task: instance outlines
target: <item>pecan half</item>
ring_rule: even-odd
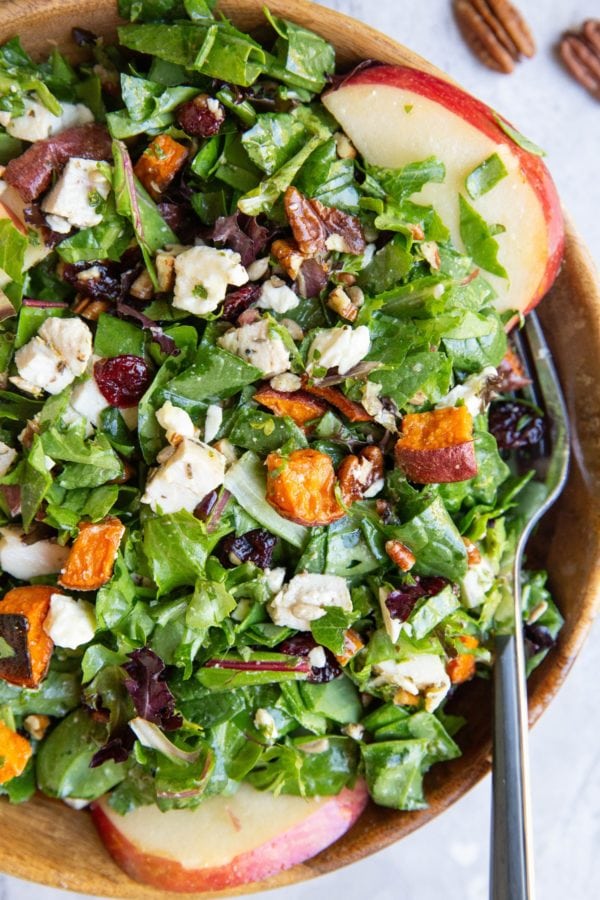
[[[454,13],[463,38],[478,59],[489,68],[507,74],[513,71],[514,65],[522,56],[531,57],[535,54],[535,43],[529,27],[515,6],[508,0],[454,0]]]
[[[284,198],[285,209],[295,240],[302,255],[312,257],[323,255],[329,250],[333,250],[357,255],[363,252],[366,245],[360,222],[357,218],[337,209],[325,206],[315,199],[310,199],[301,194],[296,187],[291,186],[286,191]]]
[[[347,456],[341,463],[337,473],[345,505],[364,499],[367,494],[378,482],[382,482],[384,471],[382,450],[378,446],[372,445],[364,448],[358,456],[354,455]]]
[[[563,63],[575,80],[590,92],[596,99],[600,100],[600,19],[586,20],[579,30],[566,32],[559,43],[558,52]]]
[[[407,572],[413,567],[416,562],[416,558],[412,551],[403,543],[399,540],[388,540],[385,544],[385,549],[388,556],[403,572]]]

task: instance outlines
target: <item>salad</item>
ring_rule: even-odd
[[[306,29],[265,12],[271,36],[264,46],[213,12],[211,0],[122,0],[118,44],[108,44],[80,27],[72,33],[87,59],[75,67],[56,49],[43,63],[33,62],[15,37],[0,48],[0,266],[2,273],[0,349],[0,793],[24,802],[37,790],[81,808],[103,796],[119,815],[153,804],[163,811],[200,806],[208,798],[233,795],[241,783],[280,795],[326,798],[364,779],[374,803],[406,811],[426,806],[423,777],[433,764],[458,757],[462,719],[448,711],[448,700],[473,677],[489,677],[494,634],[509,622],[512,556],[533,481],[527,460],[544,433],[543,417],[526,395],[527,378],[504,330],[514,312],[498,310],[493,278],[508,278],[497,256],[503,236],[472,207],[477,193],[501,189],[502,172],[494,160],[470,172],[461,200],[461,247],[439,214],[418,192],[445,179],[444,163],[432,155],[393,169],[363,158],[320,98],[340,85],[332,45]],[[552,646],[562,619],[545,586],[545,572],[525,573],[523,617],[531,670]]]

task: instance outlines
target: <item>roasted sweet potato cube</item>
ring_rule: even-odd
[[[120,520],[115,517],[110,517],[98,523],[80,523],[79,533],[72,546],[65,566],[59,579],[61,586],[73,590],[85,591],[98,589],[112,578],[114,564],[125,529]]]
[[[402,423],[402,433],[395,447],[395,457],[397,465],[403,470],[410,481],[421,484],[444,483],[463,481],[473,477],[478,473],[473,438],[473,418],[465,407],[455,407],[438,409],[427,412],[404,415]]]
[[[268,386],[262,386],[254,395],[253,399],[279,416],[289,416],[297,425],[302,426],[308,422],[321,416],[327,411],[328,407],[326,403],[312,396],[307,391],[301,390],[289,392],[279,391]]]
[[[336,479],[332,461],[327,454],[312,449],[294,450],[287,458],[275,452],[269,454],[266,460],[268,472],[266,497],[271,506],[284,517],[299,524],[307,526],[327,525],[340,518],[345,514],[336,497]]]
[[[166,134],[156,136],[137,161],[134,170],[137,177],[148,192],[156,199],[163,193],[185,163],[188,153],[187,148]]]
[[[0,678],[23,687],[36,688],[46,675],[53,649],[53,642],[43,629],[43,625],[49,610],[51,596],[55,589],[41,584],[15,588],[8,592],[0,603],[0,635],[14,654],[0,657]]]
[[[341,666],[344,666],[365,646],[361,638],[357,632],[350,628],[344,631],[344,645],[342,653],[336,655],[336,659]]]
[[[0,784],[3,784],[22,774],[32,753],[31,745],[28,740],[10,728],[0,719]]]
[[[459,684],[471,679],[475,675],[476,667],[476,663],[475,656],[470,653],[462,653],[450,659],[447,664],[446,669],[452,683]],[[469,649],[473,649],[477,647],[479,643],[478,639],[472,635],[462,635],[459,639],[464,646]]]
[[[335,387],[321,386],[311,383],[307,381],[304,387],[307,392],[315,396],[324,400],[332,406],[339,410],[350,422],[369,422],[373,419],[360,404],[351,400],[344,395],[341,390]]]

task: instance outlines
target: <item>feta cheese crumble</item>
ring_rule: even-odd
[[[90,377],[78,384],[73,388],[69,402],[70,407],[80,416],[87,420],[90,424],[97,428],[100,423],[100,414],[110,406],[100,391],[94,378]]]
[[[206,443],[212,442],[217,436],[223,420],[223,408],[218,404],[210,404],[207,409],[204,428],[204,439]]]
[[[443,662],[439,656],[429,653],[424,653],[413,656],[400,662],[388,660],[373,665],[373,671],[376,677],[372,684],[376,687],[386,684],[392,685],[402,689],[413,696],[424,695],[424,704],[426,711],[433,712],[440,704],[448,692],[451,683]]]
[[[231,330],[218,339],[219,346],[261,370],[267,378],[290,370],[290,358],[289,353],[281,337],[276,332],[271,333],[269,323],[265,318],[256,322]]]
[[[0,528],[0,568],[6,573],[18,579],[28,581],[35,577],[59,573],[65,564],[70,550],[51,540],[42,540],[31,543],[24,542],[25,536],[20,527],[11,525]]]
[[[206,444],[187,437],[183,437],[172,454],[153,473],[147,482],[145,492],[141,499],[143,503],[148,503],[154,512],[171,513],[184,509],[191,512],[206,495],[222,484],[225,476],[226,458],[215,449]]]
[[[59,179],[42,202],[42,210],[46,215],[46,221],[53,230],[64,234],[73,227],[82,229],[98,225],[102,220],[102,216],[98,209],[98,201],[107,199],[111,187],[110,182],[103,173],[99,161],[74,157],[68,161]]]
[[[461,401],[473,417],[482,413],[486,406],[485,397],[486,389],[490,381],[496,378],[498,374],[497,370],[491,366],[487,366],[480,372],[469,376],[463,384],[457,385],[444,397],[436,404],[436,408],[456,407]]]
[[[282,314],[296,308],[300,302],[300,297],[286,284],[278,278],[274,277],[263,283],[257,304],[259,308],[272,310],[275,312]]]
[[[57,116],[50,112],[44,105],[37,101],[26,97],[24,101],[24,110],[22,114],[14,116],[9,112],[0,112],[0,124],[4,126],[8,134],[15,138],[31,142],[42,140],[59,133],[67,128],[87,124],[94,121],[94,117],[90,109],[81,103],[75,104],[63,102],[61,114]]]
[[[19,375],[20,381],[16,382],[14,377],[9,380],[31,393],[39,393],[42,389],[51,394],[58,394],[78,376],[83,374],[92,353],[92,335],[87,325],[80,318],[69,318],[65,319],[50,317],[44,321],[37,335],[15,353],[15,362]]]
[[[197,435],[197,431],[194,426],[192,419],[186,411],[172,404],[171,401],[167,401],[155,413],[159,425],[165,430],[168,443],[174,445],[184,438],[194,439]]]
[[[224,299],[229,285],[242,286],[248,281],[248,273],[241,263],[241,256],[232,250],[211,248],[206,246],[196,246],[182,252],[175,259],[175,280],[173,306],[196,315],[204,315],[215,310]]]
[[[347,612],[352,612],[352,603],[346,580],[341,576],[304,573],[292,578],[290,582],[282,588],[268,605],[267,609],[275,625],[287,626],[302,631],[309,631],[311,622],[325,615],[326,607],[338,607]]]
[[[341,327],[322,330],[314,338],[309,349],[308,358],[308,369],[312,372],[316,367],[324,369],[337,368],[340,374],[345,374],[366,357],[370,349],[370,334],[367,326],[361,325],[354,329],[349,324]]]
[[[49,611],[43,625],[44,630],[56,646],[74,649],[89,642],[94,636],[97,626],[94,607],[90,602],[83,600],[76,600],[69,596],[57,593],[51,595]]]

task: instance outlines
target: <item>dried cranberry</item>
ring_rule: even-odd
[[[287,639],[278,646],[278,651],[285,654],[304,658],[308,657],[311,651],[319,646],[311,633],[301,633]],[[326,660],[325,666],[319,667],[311,666],[311,673],[307,679],[312,683],[325,683],[330,681],[342,674],[342,670],[335,657],[328,649],[324,648]]]
[[[264,569],[271,565],[273,553],[277,542],[277,538],[264,529],[254,529],[238,537],[231,534],[222,539],[216,551],[218,558],[225,567],[229,568],[247,562],[252,562]]]
[[[529,656],[533,656],[542,650],[548,650],[554,646],[555,640],[545,626],[536,624],[526,625],[524,627],[525,646]]]
[[[544,436],[545,426],[542,416],[526,403],[515,400],[493,402],[490,408],[489,417],[489,429],[497,441],[498,447],[502,450],[513,450],[532,447],[540,443]]]
[[[222,105],[216,100],[205,94],[200,95],[178,107],[176,111],[176,119],[181,128],[189,135],[207,138],[218,133],[225,118],[225,113]]]
[[[257,300],[262,287],[258,284],[247,284],[235,291],[228,294],[225,298],[222,311],[222,318],[230,322],[235,322],[240,314],[246,310]]]
[[[391,617],[402,622],[407,620],[418,600],[424,597],[431,597],[441,592],[448,582],[445,578],[433,576],[423,577],[417,577],[414,584],[406,584],[392,591],[388,596],[385,601]]]
[[[152,380],[152,373],[149,367],[141,357],[130,355],[121,355],[111,358],[100,360],[94,364],[94,377],[101,393],[111,406],[122,408],[132,407],[137,405],[148,388]]]

